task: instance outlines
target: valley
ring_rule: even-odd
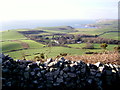
[[[99,53],[105,51],[99,46],[103,43],[109,44],[106,50],[107,51],[114,51],[114,47],[116,47],[119,45],[120,41],[118,38],[118,34],[120,33],[117,29],[117,20],[113,20],[109,21],[110,20],[102,22],[97,22],[97,23],[93,25],[88,25],[90,26],[94,26],[97,28],[74,28],[70,26],[65,26],[47,27],[39,27],[32,29],[21,29],[9,30],[0,32],[1,34],[2,32],[2,37],[1,41],[2,45],[2,53],[7,54],[8,54],[15,59],[21,59],[25,56],[26,59],[33,60],[34,55],[35,57],[34,53],[44,53],[46,54],[48,58],[53,58],[60,54],[61,53],[66,53],[69,55],[85,55],[87,51],[88,52],[95,52]],[[82,49],[87,46],[87,43],[90,44],[95,48],[92,49],[90,48]]]

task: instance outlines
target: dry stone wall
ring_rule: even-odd
[[[120,67],[119,65],[111,64],[103,64],[99,62],[95,64],[84,63],[84,62],[80,60],[78,61],[72,61],[64,59],[63,57],[55,60],[51,59],[46,59],[48,60],[44,63],[43,64],[38,61],[37,62],[21,60],[14,60],[10,57],[8,56],[2,55],[2,86],[3,90],[5,90],[11,88],[13,89],[16,88],[16,90],[21,89],[40,89],[49,90],[53,89],[64,90],[71,90],[75,89],[86,90],[90,89],[95,90],[106,90],[116,89],[120,88]]]

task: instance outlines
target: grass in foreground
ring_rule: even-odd
[[[34,57],[35,56],[34,53],[44,53],[49,57],[47,58],[55,57],[61,53],[68,53],[70,55],[80,55],[84,54],[85,50],[79,49],[70,48],[62,47],[41,47],[43,48],[30,49],[18,51],[6,53],[4,54],[8,54],[15,59],[22,59],[22,55],[24,54],[29,55],[31,56],[27,56],[26,59],[28,59],[32,60]]]

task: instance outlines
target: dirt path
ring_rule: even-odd
[[[21,44],[24,49],[26,49],[30,48],[28,44],[19,40],[10,40],[13,42],[19,42]]]

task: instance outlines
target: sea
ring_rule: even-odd
[[[17,29],[33,29],[39,27],[46,27],[61,26],[71,26],[75,28],[93,28],[91,27],[85,27],[86,24],[92,24],[96,23],[96,20],[15,20],[17,21],[12,21],[2,22],[0,26],[0,31],[10,30]]]

